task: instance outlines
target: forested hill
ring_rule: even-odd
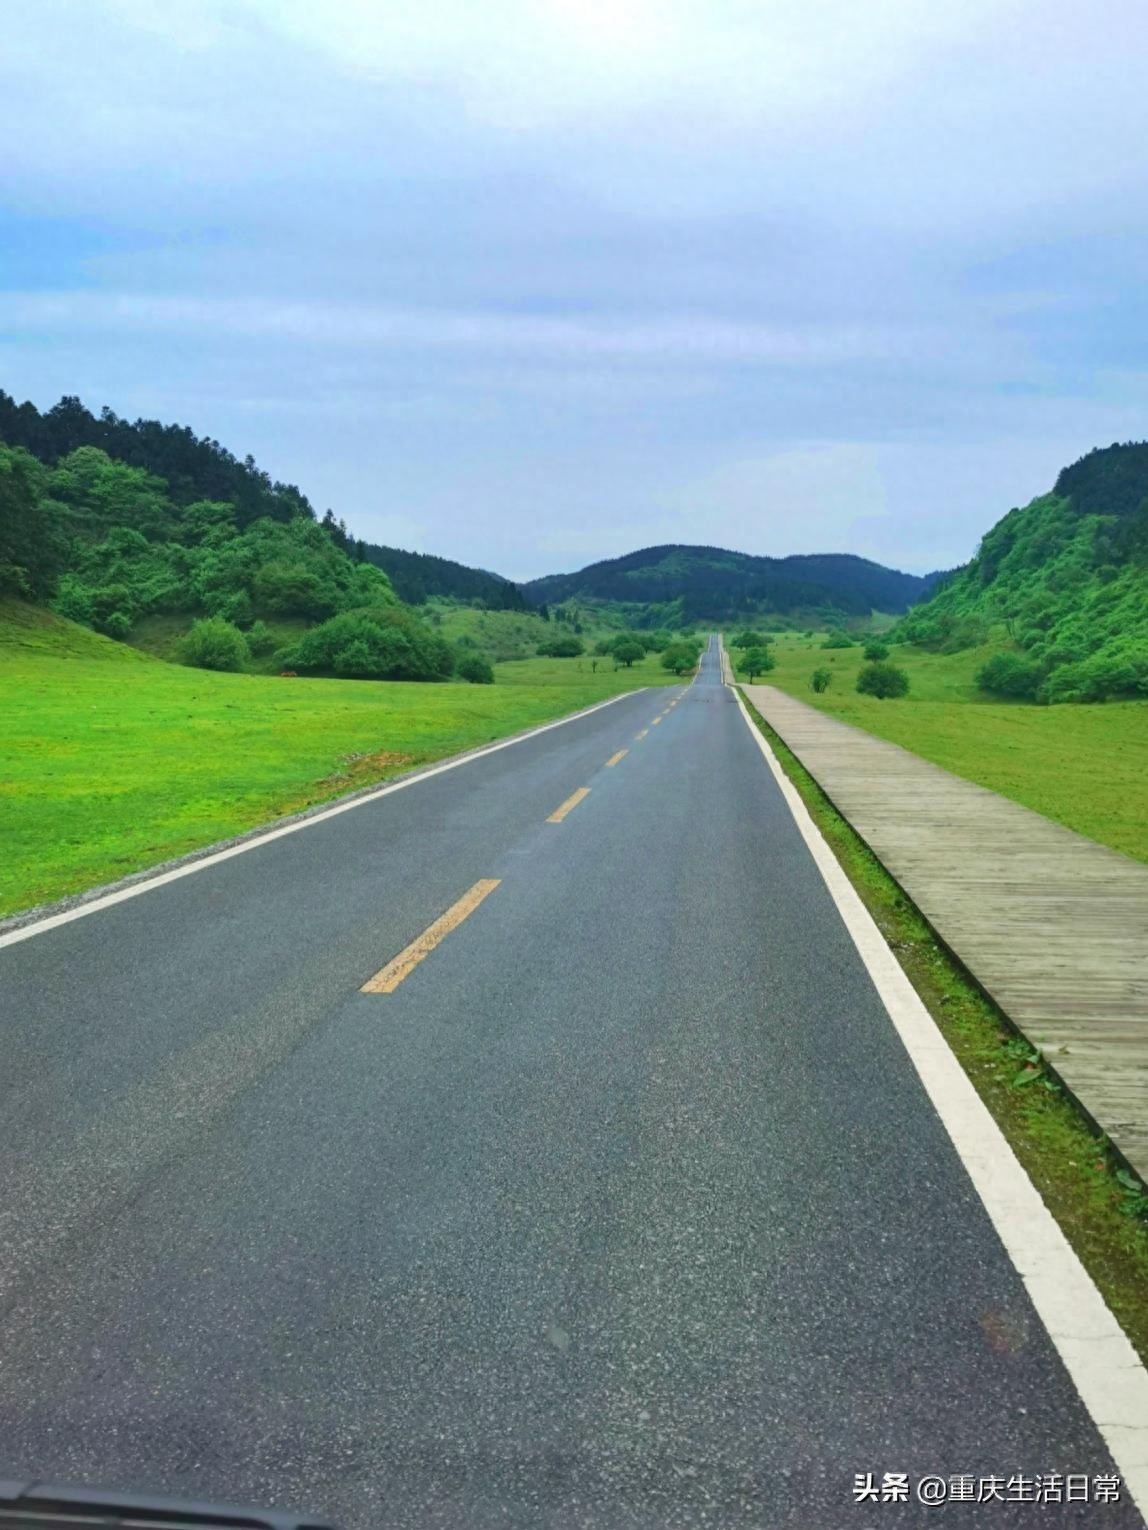
[[[275,481],[248,456],[241,460],[214,439],[197,436],[189,427],[145,419],[127,421],[106,407],[94,415],[76,396],[66,396],[44,412],[28,401],[20,404],[0,389],[0,444],[25,450],[41,464],[53,471],[80,449],[96,448],[115,462],[134,469],[158,481],[153,487],[176,512],[201,502],[226,503],[233,508],[232,522],[241,533],[261,518],[287,524],[299,516],[313,521],[316,514],[306,495],[295,485]],[[400,599],[416,606],[432,596],[485,604],[490,609],[527,609],[527,603],[517,587],[501,577],[445,559],[358,541],[328,509],[320,522],[337,547],[355,561],[371,564],[387,573]],[[111,508],[105,518],[105,531],[116,525],[137,528],[138,506],[125,478],[102,477],[105,486],[117,481],[125,496],[121,517]],[[162,539],[170,540],[174,523],[170,522]]]
[[[778,558],[751,555],[707,546],[666,545],[599,562],[572,574],[545,576],[523,586],[532,602],[552,604],[571,599],[651,605],[651,622],[663,619],[664,608],[673,606],[684,622],[739,620],[749,616],[864,616],[875,610],[898,614],[929,591],[931,578],[903,573],[852,555],[801,555]]]
[[[434,596],[470,602],[479,601],[489,610],[527,610],[531,607],[519,588],[501,576],[436,556],[365,543],[358,544],[363,559],[386,572],[400,600],[418,606]]]
[[[212,438],[198,437],[189,427],[142,419],[130,423],[106,407],[94,416],[76,396],[65,396],[49,410],[41,412],[30,401],[17,405],[12,397],[0,389],[0,443],[21,448],[51,467],[80,447],[97,447],[114,459],[163,479],[167,496],[177,506],[202,500],[225,501],[235,506],[237,523],[241,528],[262,517],[284,522],[300,514],[313,518],[314,510],[305,495],[295,486],[274,481],[248,457],[241,461]]]
[[[1061,472],[1052,491],[1009,513],[986,534],[973,561],[946,579],[930,600],[914,608],[899,625],[898,635],[924,646],[954,651],[980,643],[994,626],[1004,625],[1020,652],[998,665],[1001,694],[1047,700],[1090,700],[1148,695],[1148,443],[1117,444],[1092,451]]]

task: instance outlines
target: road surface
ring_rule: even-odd
[[[855,1473],[995,1476],[1110,1472],[1113,1467],[908,1059],[710,650],[693,686],[640,694],[0,951],[5,1048],[0,1084],[0,1472],[295,1506],[351,1527],[860,1527],[924,1523],[1141,1525],[1133,1507],[853,1504]]]

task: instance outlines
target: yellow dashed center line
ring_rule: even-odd
[[[660,714],[652,720],[651,726],[655,726],[659,724],[662,719]]]
[[[567,798],[555,812],[548,816],[546,822],[555,824],[561,823],[568,814],[582,801],[590,794],[590,788],[578,788],[569,798]]]
[[[500,879],[486,879],[478,882],[446,912],[362,987],[361,993],[391,993],[428,954],[454,929],[463,922],[500,883]]]
[[[639,741],[648,735],[648,728],[643,728],[635,737],[635,741]]]
[[[628,749],[619,749],[606,763],[607,768],[615,766],[627,755]]]

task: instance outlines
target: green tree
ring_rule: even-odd
[[[226,621],[214,617],[196,621],[182,642],[180,655],[184,664],[211,670],[234,671],[242,669],[249,656],[248,646],[243,633]]]
[[[730,641],[730,647],[746,650],[766,647],[769,642],[769,637],[749,627],[738,632]]]
[[[756,676],[767,672],[776,667],[776,661],[769,649],[764,647],[751,647],[743,656],[740,667],[752,684]]]
[[[820,694],[826,691],[832,682],[833,675],[831,671],[824,667],[818,667],[812,673],[810,680],[811,689],[816,693]]]
[[[25,451],[0,445],[0,592],[41,600],[50,594],[65,564],[67,549],[61,525],[59,505],[46,498],[46,474],[40,463]]]
[[[889,655],[889,649],[886,644],[878,640],[869,640],[864,647],[863,654],[865,661],[878,662],[886,660]]]
[[[645,650],[640,642],[630,639],[615,642],[612,651],[613,655],[617,662],[627,668],[631,668],[634,663],[642,660],[645,655]]]
[[[822,649],[843,649],[855,646],[854,641],[847,633],[839,629],[834,629],[828,632],[821,645]]]
[[[661,658],[661,665],[676,675],[680,675],[695,667],[698,659],[698,650],[695,644],[678,641],[670,644],[663,652]]]
[[[875,662],[864,665],[860,671],[856,683],[856,690],[860,693],[874,696],[881,700],[902,697],[909,692],[909,678],[906,672],[892,663],[884,662]]]

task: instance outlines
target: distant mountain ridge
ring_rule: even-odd
[[[407,551],[360,541],[361,557],[387,574],[400,599],[411,605],[419,605],[436,596],[471,602],[480,601],[487,609],[526,611],[531,609],[530,604],[518,586],[498,574],[478,569],[438,556]]]
[[[522,585],[533,604],[554,604],[570,599],[675,608],[684,622],[739,620],[753,615],[863,617],[875,610],[897,615],[927,595],[936,576],[903,573],[851,554],[792,555],[780,558],[754,555],[702,545],[665,544],[595,563],[573,573],[545,576]]]

